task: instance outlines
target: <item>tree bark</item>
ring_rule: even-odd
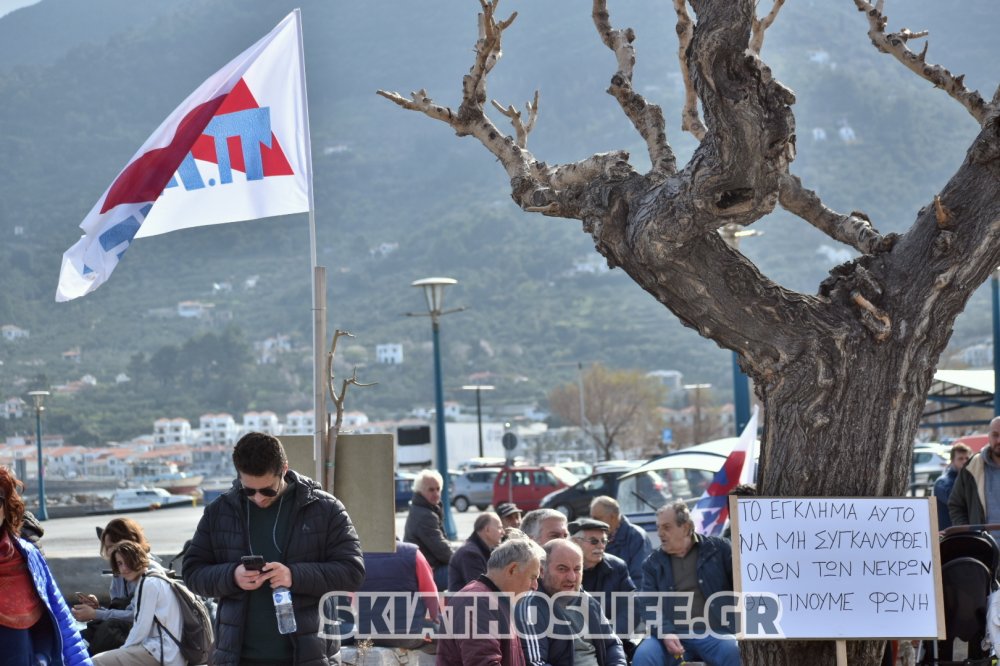
[[[752,0],[688,0],[698,19],[692,32],[682,31],[684,65],[704,114],[701,142],[687,166],[675,170],[659,108],[651,109],[631,86],[634,33],[613,29],[604,0],[594,0],[593,19],[603,42],[615,53],[618,66],[609,90],[646,141],[653,167],[648,174],[637,173],[625,152],[599,154],[573,165],[551,166],[539,161],[519,141],[501,135],[484,113],[486,74],[499,57],[500,32],[511,24],[494,22],[495,1],[482,0],[481,22],[495,26],[480,43],[459,114],[433,103],[423,91],[409,100],[395,93],[379,92],[396,103],[452,125],[458,134],[475,136],[498,158],[510,178],[514,200],[525,210],[580,220],[611,267],[619,267],[688,326],[737,354],[765,408],[758,490],[764,496],[900,496],[906,491],[911,448],[938,358],[947,345],[954,322],[972,294],[1000,262],[1000,90],[989,105],[973,104],[982,128],[958,171],[937,196],[930,196],[910,229],[902,237],[880,237],[863,214],[838,215],[826,207],[788,171],[795,154],[794,95],[775,80],[755,50],[774,15],[758,22]],[[724,242],[717,231],[728,223],[747,227],[772,211],[779,204],[863,254],[831,271],[815,296],[792,292],[766,279],[747,258]],[[748,666],[835,665],[833,642],[744,642],[741,649]],[[852,665],[879,664],[881,642],[850,642],[847,659]],[[876,33],[885,20],[869,13]],[[966,90],[961,99],[978,99]]]

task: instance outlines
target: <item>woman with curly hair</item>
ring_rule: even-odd
[[[73,619],[42,555],[34,545],[18,536],[24,519],[24,504],[17,493],[20,483],[9,469],[0,466],[0,590],[0,647],[0,666],[32,666],[38,663],[59,664],[66,666],[88,665],[92,663],[88,655],[86,646],[75,628]]]

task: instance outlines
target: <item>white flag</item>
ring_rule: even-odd
[[[55,300],[66,301],[88,294],[106,281],[133,240],[180,229],[310,211],[312,196],[311,163],[299,12],[295,9],[271,32],[208,79],[177,108],[146,141],[80,224],[85,233],[64,255]]]

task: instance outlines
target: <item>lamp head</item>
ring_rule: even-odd
[[[451,278],[437,277],[419,279],[411,283],[411,286],[422,287],[427,304],[429,313],[433,316],[440,314],[443,309],[443,300],[445,287],[456,284],[457,280]]]
[[[40,390],[38,391],[31,391],[27,393],[33,400],[35,409],[38,411],[44,411],[44,402],[45,398],[52,394],[48,391]]]

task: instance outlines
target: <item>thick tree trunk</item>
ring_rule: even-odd
[[[687,165],[677,171],[659,107],[647,103],[632,87],[634,31],[613,29],[605,0],[594,0],[593,19],[603,42],[615,53],[618,66],[609,89],[646,143],[652,169],[638,174],[624,151],[600,154],[574,164],[551,166],[539,161],[526,149],[526,132],[520,127],[517,140],[502,134],[484,113],[486,75],[500,57],[500,34],[511,23],[494,21],[495,0],[481,0],[480,39],[459,112],[437,105],[422,91],[407,99],[395,93],[379,92],[393,102],[450,124],[460,136],[473,135],[501,162],[510,178],[513,198],[525,210],[580,220],[600,253],[698,333],[737,353],[765,409],[759,493],[765,496],[899,496],[906,491],[911,447],[938,358],[947,345],[955,319],[1000,260],[1000,89],[976,117],[983,127],[961,167],[938,196],[929,199],[909,231],[901,237],[880,237],[861,212],[842,216],[828,209],[788,171],[795,152],[794,95],[775,80],[757,54],[761,36],[750,45],[755,0],[688,0],[698,15],[695,28],[687,31],[686,3],[676,0],[685,65],[705,116],[700,145]],[[749,226],[779,205],[862,253],[861,257],[834,269],[815,296],[791,292],[765,278],[750,261],[723,241],[717,230],[727,225]],[[835,664],[834,642],[746,642],[742,648],[746,666],[822,666]],[[847,659],[852,666],[878,665],[881,642],[850,642]],[[885,25],[878,9],[857,0],[877,28]],[[954,77],[951,88],[962,88],[961,77]]]

